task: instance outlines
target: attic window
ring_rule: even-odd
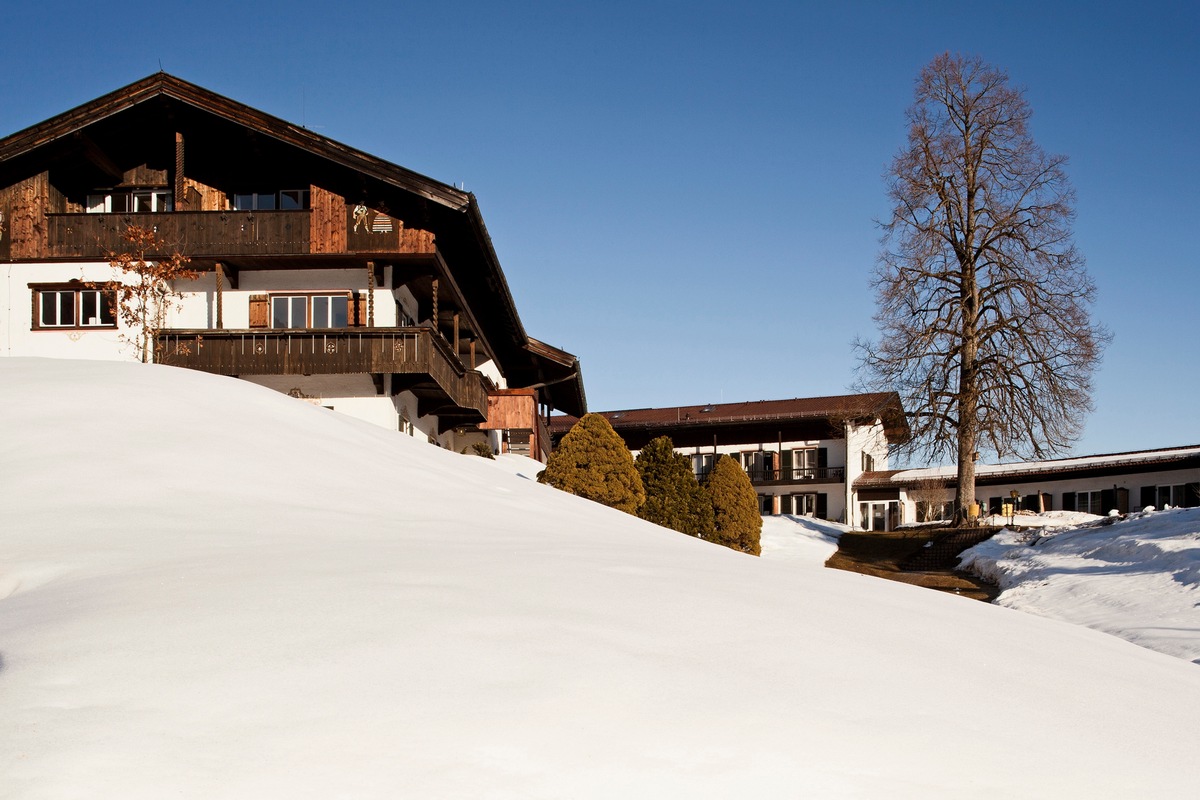
[[[715,410],[715,407],[711,405],[708,405],[700,409],[700,413],[709,413]]]
[[[610,415],[610,419],[616,420],[621,418],[625,415],[622,413],[615,413]]]

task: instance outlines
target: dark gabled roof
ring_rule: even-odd
[[[580,362],[576,356],[530,337],[527,348],[533,357],[543,378],[540,385],[545,387],[546,392],[554,408],[573,414],[576,418],[588,412]]]
[[[890,438],[896,441],[906,440],[909,431],[897,393],[867,393],[850,395],[656,408],[649,408],[599,412],[619,431],[626,429],[669,429],[698,428],[725,425],[743,425],[747,423],[822,420],[838,423],[847,420],[878,418],[883,420]],[[551,432],[558,433],[568,430],[578,419],[568,416],[551,417]]]
[[[368,173],[380,179],[453,209],[464,210],[472,203],[472,196],[468,193],[343,144],[166,73],[159,72],[102,96],[33,126],[0,139],[0,163],[25,154],[56,139],[75,133],[90,125],[157,97],[168,97],[285,143],[310,151],[351,169]]]

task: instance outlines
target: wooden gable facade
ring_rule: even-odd
[[[158,358],[176,365],[237,376],[370,375],[378,394],[409,393],[409,417],[437,416],[440,431],[486,423],[489,391],[531,387],[537,406],[581,413],[586,410],[578,360],[547,358],[540,344],[525,332],[474,196],[161,72],[0,140],[0,261],[27,286],[34,309],[33,329],[93,333],[84,321],[64,312],[39,327],[37,304],[51,302],[48,286],[72,263],[102,265],[125,246],[124,235],[132,227],[153,230],[162,246],[149,256],[185,255],[203,276],[193,290],[192,309],[171,319],[157,341]]]

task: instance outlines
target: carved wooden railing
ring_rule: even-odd
[[[443,338],[428,328],[353,328],[348,329],[275,330],[271,329],[217,330],[165,330],[158,335],[156,343],[156,362],[224,375],[284,375],[386,373],[427,375],[456,407],[478,412],[482,419],[487,415],[487,380],[478,372],[466,369]]]

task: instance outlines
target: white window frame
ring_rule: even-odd
[[[274,329],[335,329],[329,324],[318,326],[313,323],[316,317],[316,305],[318,300],[341,301],[345,303],[345,315],[346,323],[337,329],[349,327],[352,309],[349,293],[345,291],[330,291],[326,292],[288,294],[284,293],[269,295],[269,315],[270,327]],[[287,319],[288,325],[276,325],[276,303],[280,301],[286,301]],[[297,307],[296,300],[304,300],[304,319],[302,325],[295,325]],[[328,312],[330,319],[333,314],[332,304]]]
[[[62,287],[35,288],[37,318],[34,321],[34,329],[114,329],[118,326],[114,290]],[[84,295],[94,298],[96,315],[87,319],[83,319]],[[64,305],[64,298],[68,296],[73,318],[68,322],[62,321]],[[52,296],[55,298],[52,308],[51,320],[47,322],[47,312],[46,299]],[[112,296],[106,301],[105,297],[106,293]],[[109,313],[105,315],[105,308]]]

